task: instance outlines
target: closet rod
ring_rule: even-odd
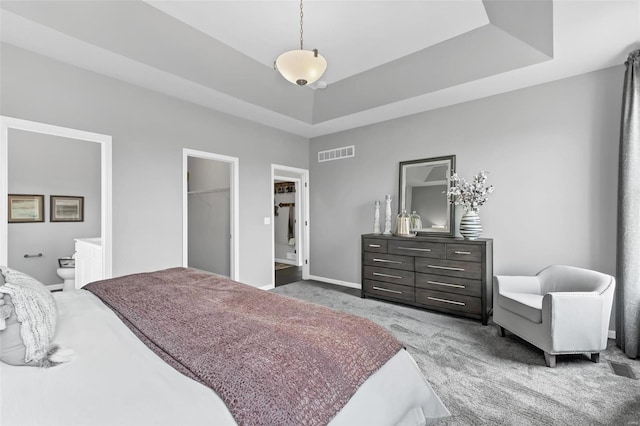
[[[219,188],[215,189],[208,189],[198,190],[188,191],[188,195],[191,195],[209,193],[226,192],[230,191],[230,188]]]

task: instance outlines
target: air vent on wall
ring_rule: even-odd
[[[322,162],[335,160],[353,157],[355,156],[355,146],[350,146],[332,149],[318,152],[318,162]]]

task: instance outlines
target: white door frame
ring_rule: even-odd
[[[0,247],[0,264],[7,265],[8,260],[8,155],[9,130],[13,129],[56,136],[95,143],[99,143],[101,147],[101,226],[103,278],[112,278],[112,136],[90,132],[5,116],[0,116]]]
[[[275,175],[274,178],[274,183],[277,181],[281,181],[294,182],[295,186],[297,189],[294,195],[295,213],[295,231],[296,239],[302,241],[301,233],[302,231],[302,210],[300,193],[301,195],[301,179],[297,178]],[[303,266],[303,261],[302,256],[303,250],[300,243],[296,242],[296,247],[297,251],[296,256],[296,261],[293,263],[285,259],[275,259],[275,247],[274,250],[274,261],[279,260],[284,263],[295,264],[296,267]],[[274,214],[273,220],[274,226],[274,248],[275,246],[275,212]],[[275,206],[275,193],[274,196],[274,204]]]
[[[188,184],[187,180],[188,164],[188,157],[192,157],[220,161],[229,163],[231,176],[230,183],[230,214],[231,222],[230,227],[231,231],[230,242],[230,278],[236,281],[240,281],[239,267],[239,158],[191,149],[183,148],[183,251],[183,266],[188,268]]]
[[[275,257],[275,221],[273,205],[274,205],[274,194],[273,183],[276,177],[286,179],[299,179],[300,181],[300,218],[302,231],[297,235],[302,236],[302,240],[299,246],[301,250],[300,257],[302,264],[302,279],[309,279],[310,275],[309,246],[310,248],[309,215],[309,170],[282,165],[272,164],[271,167],[270,193],[271,229],[271,258],[273,264]],[[272,287],[275,287],[275,269],[272,268]],[[296,174],[298,176],[283,176],[278,172],[287,172]]]

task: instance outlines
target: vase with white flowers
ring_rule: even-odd
[[[450,204],[463,206],[465,212],[460,223],[460,233],[466,239],[476,239],[481,235],[483,230],[478,213],[479,208],[485,204],[489,194],[494,191],[493,185],[486,186],[487,172],[481,170],[478,175],[474,176],[471,182],[467,182],[464,178],[459,177],[457,173],[453,173],[449,179],[451,183],[447,195],[448,200]]]

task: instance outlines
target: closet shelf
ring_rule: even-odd
[[[188,195],[202,194],[209,193],[226,192],[230,191],[230,188],[218,188],[214,189],[206,189],[198,190],[188,191]]]

